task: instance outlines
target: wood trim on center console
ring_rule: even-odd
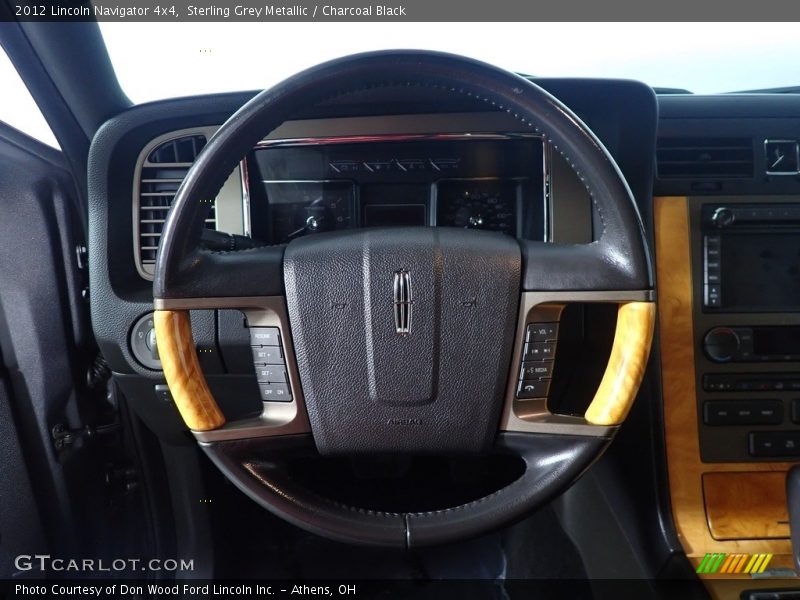
[[[773,537],[787,532],[775,522],[777,506],[785,502],[785,492],[774,482],[792,465],[788,463],[702,463],[700,456],[694,355],[692,277],[690,246],[689,201],[687,197],[657,197],[654,202],[656,263],[665,435],[672,513],[679,538],[690,561],[696,568],[706,553],[774,553],[770,566],[793,568],[789,539]],[[754,474],[772,471],[769,494],[765,495]],[[712,499],[704,497],[704,477],[713,479]],[[731,538],[731,532],[755,531],[756,538]],[[727,505],[719,506],[720,496],[730,495]],[[704,577],[733,577],[729,575],[700,575]],[[754,524],[754,514],[762,514],[762,518]],[[749,574],[738,576],[749,579]],[[709,499],[713,506],[706,507]],[[714,521],[710,525],[709,513]],[[735,496],[741,496],[741,504]]]
[[[789,538],[788,509],[786,499],[786,474],[782,471],[730,473],[724,472],[708,472],[703,475],[703,488],[708,524],[712,537],[717,540],[728,540]]]

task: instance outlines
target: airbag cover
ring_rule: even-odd
[[[507,380],[520,291],[521,255],[517,241],[503,234],[447,228],[421,227],[364,230],[309,236],[292,242],[286,249],[284,268],[288,310],[302,387],[316,445],[322,454],[385,452],[427,453],[437,452],[462,453],[486,451],[494,439]],[[398,332],[398,325],[409,325],[408,333]]]

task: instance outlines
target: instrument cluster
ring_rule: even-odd
[[[287,140],[263,143],[248,156],[249,187],[254,235],[271,243],[285,243],[302,236],[361,227],[440,226],[500,232],[517,238],[544,239],[547,175],[544,144],[539,136],[483,135],[453,135],[416,139],[410,136],[399,139],[382,136],[366,139]]]

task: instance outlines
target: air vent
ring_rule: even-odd
[[[138,234],[139,244],[139,256],[142,270],[149,275],[153,275],[156,254],[165,218],[177,190],[195,159],[206,143],[206,137],[202,135],[190,135],[169,140],[159,145],[149,153],[142,166],[140,176],[138,212],[139,226]],[[206,221],[206,228],[216,229],[216,208],[212,207]]]
[[[673,137],[663,137],[658,139],[657,150],[658,177],[664,179],[752,178],[754,173],[754,161],[753,144],[751,138]]]

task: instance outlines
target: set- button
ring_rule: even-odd
[[[556,349],[559,324],[554,322],[546,323],[532,323],[527,326],[525,340],[517,390],[517,399],[547,398],[549,391]]]
[[[291,390],[289,386],[287,370],[281,344],[280,331],[277,327],[250,327],[251,344],[257,380],[262,401],[288,402],[292,400]]]

